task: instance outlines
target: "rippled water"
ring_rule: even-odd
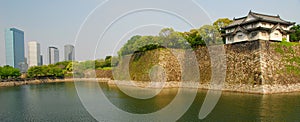
[[[4,87],[0,88],[0,121],[73,121],[96,121],[85,109],[81,103],[73,83],[53,83],[52,84],[30,85],[14,87]],[[279,94],[269,95],[261,95],[237,93],[223,92],[220,100],[213,111],[203,121],[300,121],[300,93]],[[157,96],[146,100],[134,99],[121,92],[118,88],[106,85],[107,84],[100,84],[109,99],[113,104],[123,110],[133,113],[142,113],[142,114],[154,112],[168,105],[173,99],[177,92],[177,89],[168,89],[164,90]],[[189,109],[178,121],[200,121],[198,118],[198,114],[206,93],[204,90],[199,90],[194,102]],[[135,121],[133,117],[131,121]]]

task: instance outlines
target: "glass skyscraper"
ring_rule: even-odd
[[[58,48],[54,47],[50,47],[48,48],[49,54],[49,64],[54,64],[58,62],[59,62],[59,52]]]
[[[72,45],[65,45],[64,48],[64,53],[65,61],[71,61],[75,60],[75,53],[74,46]]]
[[[27,64],[25,63],[24,50],[24,32],[15,28],[10,28],[5,30],[5,39],[6,57],[6,65],[9,65],[15,68],[22,69],[22,65]]]

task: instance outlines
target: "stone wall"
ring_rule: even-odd
[[[243,85],[251,86],[252,87],[266,84],[270,85],[275,84],[281,84],[300,83],[300,77],[298,69],[300,66],[300,47],[295,45],[287,47],[280,45],[280,43],[265,41],[259,40],[261,41],[254,41],[223,45],[226,53],[226,64],[227,68],[226,73],[226,84]],[[124,80],[121,75],[129,71],[130,78],[125,79],[127,80],[142,81],[150,81],[149,74],[154,66],[158,65],[163,68],[167,77],[167,81],[180,81],[182,70],[181,70],[184,59],[188,58],[188,56],[184,50],[176,49],[158,49],[145,52],[139,52],[127,57],[127,61],[123,62],[121,61],[117,68],[119,73],[115,72],[114,77],[118,77],[117,80]],[[199,63],[200,81],[202,84],[206,83],[210,83],[212,72],[211,60],[208,48],[206,47],[199,47],[194,52]],[[124,67],[126,63],[130,64],[128,68]],[[211,51],[217,50],[216,48]],[[161,74],[156,74],[161,76]]]
[[[236,44],[225,45],[227,62],[226,82],[233,84],[247,84],[251,85],[262,84],[263,78],[262,80],[261,65],[260,60],[261,62],[260,54],[261,50],[260,49],[260,42],[258,41],[249,41],[251,42],[234,43]]]
[[[296,43],[282,43],[265,41],[261,41],[261,61],[263,78],[264,80],[264,84],[275,85],[283,85],[300,83],[300,45]]]

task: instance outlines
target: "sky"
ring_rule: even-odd
[[[60,61],[62,61],[64,56],[63,49],[64,45],[69,44],[75,45],[76,55],[76,60],[82,61],[103,58],[107,55],[115,55],[119,48],[133,35],[156,35],[162,27],[171,27],[178,31],[188,31],[193,28],[198,28],[203,25],[210,24],[219,18],[228,18],[241,17],[247,15],[250,10],[261,13],[273,15],[279,14],[283,19],[298,23],[300,23],[300,18],[299,11],[300,0],[290,0],[286,1],[280,0],[253,0],[249,1],[233,0],[229,0],[225,1],[221,0],[107,0],[53,0],[49,1],[35,0],[0,0],[0,65],[5,65],[5,47],[4,32],[5,28],[9,28],[14,27],[24,31],[25,35],[25,56],[27,56],[27,42],[32,41],[36,41],[40,43],[41,47],[41,52],[44,57],[44,64],[48,63],[47,47],[51,46],[55,46],[59,48],[60,52]]]

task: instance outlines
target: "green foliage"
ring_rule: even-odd
[[[296,75],[300,75],[300,68],[292,65],[288,65],[284,66],[286,67],[288,73],[292,73]]]
[[[0,65],[0,79],[2,79],[2,69],[3,69]]]
[[[158,36],[134,36],[130,39],[127,42],[118,52],[119,56],[127,55],[132,54],[135,52],[144,52],[150,50],[161,48],[186,49],[190,47],[195,48],[199,46],[212,45],[223,44],[223,40],[222,39],[221,34],[218,29],[214,26],[210,25],[205,25],[198,29],[193,29],[189,31],[191,32],[178,32],[171,28],[165,28],[160,31]],[[227,25],[229,23],[228,22],[224,20],[223,25]],[[221,26],[221,19],[219,23]]]
[[[20,76],[21,76],[20,70],[7,65],[3,67],[0,67],[0,77],[1,79],[16,78]]]
[[[209,25],[205,25],[201,27],[199,31],[200,35],[202,38],[206,43],[206,45],[218,45],[223,44],[223,40],[222,39],[221,34],[216,28],[216,27]]]
[[[275,50],[276,52],[281,54],[288,53],[294,54],[296,52],[291,48],[290,47],[299,45],[299,43],[293,42],[288,42],[284,40],[279,43],[272,43],[274,44],[271,44],[275,46]]]
[[[107,67],[108,68],[112,67],[112,61],[113,57],[111,56],[106,56],[105,60],[96,60],[95,63],[95,69],[102,69]],[[116,65],[115,63],[114,65]]]
[[[296,42],[300,41],[300,25],[299,24],[294,26],[290,29],[293,31],[290,35],[290,41],[292,42]]]
[[[276,47],[275,50],[277,53],[284,54],[284,50],[280,47]]]
[[[285,72],[296,75],[300,75],[300,57],[299,57],[295,55],[296,53],[294,49],[296,45],[299,49],[299,43],[293,42],[288,42],[284,40],[282,42],[278,43],[273,43],[272,46],[275,46],[275,52],[280,53],[283,59],[280,61],[282,61],[286,64],[284,69],[278,72]]]
[[[292,65],[286,65],[286,68],[289,73],[294,73],[292,74],[299,75],[300,73],[300,57],[290,57],[285,60],[290,64],[294,64]]]
[[[289,61],[287,62],[294,63],[300,66],[300,57],[292,57],[286,60]]]
[[[283,40],[283,42],[282,40],[279,44],[282,46],[289,47],[297,45],[299,43],[292,42],[288,42]]]
[[[47,65],[49,66],[44,65],[42,66],[34,66],[29,68],[27,72],[28,76],[33,78],[46,77],[63,77],[64,75],[63,69],[61,67],[54,65]]]
[[[158,44],[150,44],[139,48],[138,51],[144,52],[150,50],[159,49],[157,48],[161,48],[163,47]]]
[[[112,67],[104,67],[102,68],[100,69],[102,70],[112,70]]]
[[[165,28],[160,31],[158,36],[134,36],[129,40],[127,42],[118,52],[119,56],[127,55],[132,54],[135,52],[142,52],[159,48],[164,48],[162,47],[169,48],[176,48],[183,49],[189,47],[189,44],[187,40],[183,37],[182,33],[174,31],[174,29],[170,28]]]
[[[183,49],[187,48],[189,45],[189,44],[185,38],[184,38],[180,32],[177,32],[175,31],[171,28],[166,28],[162,29],[159,33],[159,37],[161,40],[161,42],[159,42],[163,44],[160,44],[162,47],[170,48]]]
[[[54,65],[61,68],[62,69],[66,70],[66,68],[68,65],[69,64],[73,61],[62,61],[64,62],[59,62],[55,64]]]
[[[65,71],[70,72],[74,71],[73,70],[73,64],[77,64],[79,62],[69,62],[69,64],[65,67]]]
[[[138,45],[136,43],[139,41],[142,36],[137,35],[132,37],[130,37],[132,38],[128,40],[126,44],[122,47],[118,53],[120,55],[125,55],[135,53],[133,52],[137,50],[138,49],[134,46]]]
[[[188,42],[193,49],[198,47],[199,46],[205,46],[206,44],[204,40],[202,40],[202,37],[200,35],[199,29],[193,29],[188,32],[185,32],[181,33],[182,35]]]
[[[213,23],[213,26],[219,30],[221,32],[222,29],[220,28],[222,28],[226,26],[227,26],[233,22],[234,21],[227,18],[221,18],[219,19]]]

